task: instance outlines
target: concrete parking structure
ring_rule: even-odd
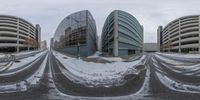
[[[39,42],[41,38],[40,34],[41,35],[40,31],[36,31],[39,30],[32,24],[24,19],[15,16],[5,15],[0,15],[0,52],[19,52],[25,50],[33,50],[39,48],[38,43],[39,45],[38,40]],[[40,28],[38,24],[37,23],[37,27]]]
[[[175,20],[171,22],[163,28],[162,26],[159,26],[158,31],[157,29],[158,39],[158,47],[160,51],[166,52],[170,52],[187,53],[200,53],[200,15],[193,15],[189,16],[186,16],[176,19]]]

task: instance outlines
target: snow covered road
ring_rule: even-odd
[[[92,87],[102,86],[109,87],[114,85],[117,86],[123,85],[126,81],[125,79],[124,81],[124,77],[129,74],[133,74],[138,75],[140,72],[140,70],[144,70],[145,68],[145,67],[138,69],[135,67],[142,65],[144,65],[145,56],[142,57],[138,60],[132,62],[128,62],[118,61],[111,63],[101,63],[87,62],[80,59],[78,59],[66,56],[54,51],[53,53],[56,58],[64,67],[63,69],[62,67],[62,72],[67,74],[66,70],[68,70],[72,75],[68,78],[75,82],[80,84],[84,84],[85,86]]]
[[[199,82],[200,74],[199,68],[200,64],[198,60],[200,57],[196,56],[188,55],[189,56],[175,54],[171,54],[153,53],[145,55],[141,57],[136,58],[129,61],[124,61],[123,59],[110,57],[109,58],[101,57],[97,56],[89,57],[89,59],[79,59],[70,57],[62,54],[58,52],[52,51],[54,52],[48,52],[48,54],[42,52],[30,57],[22,59],[19,61],[27,63],[32,62],[32,63],[37,62],[37,66],[36,70],[30,69],[35,72],[33,73],[24,72],[23,75],[27,75],[27,77],[20,77],[21,79],[17,76],[17,78],[8,78],[5,80],[1,79],[0,88],[0,98],[2,93],[6,93],[8,95],[4,97],[9,99],[11,98],[18,97],[18,93],[22,93],[22,99],[28,99],[36,97],[41,100],[45,99],[74,100],[118,100],[164,100],[175,100],[179,99],[188,100],[198,100],[200,92],[200,86]],[[6,72],[11,72],[18,67],[11,66],[9,70],[5,71],[5,73],[0,74],[0,78],[5,75],[6,77]],[[35,91],[37,92],[33,92],[32,89]],[[28,94],[30,95],[23,95]]]
[[[145,78],[146,67],[145,66],[146,56],[144,56],[139,59],[132,62],[114,61],[116,62],[108,63],[97,63],[84,61],[81,59],[72,58],[64,55],[60,53],[54,51],[52,55],[51,61],[53,68],[53,72],[54,80],[56,80],[57,86],[58,86],[62,85],[61,92],[63,87],[64,88],[65,88],[64,92],[70,94],[70,92],[74,92],[73,95],[78,93],[80,95],[87,95],[92,94],[97,96],[100,95],[119,95],[121,92],[121,95],[127,94],[135,92],[140,89]],[[73,87],[78,87],[76,88],[71,88]],[[68,90],[68,92],[65,91]],[[129,89],[132,88],[134,89]],[[102,93],[104,94],[99,94]]]
[[[197,63],[199,57],[190,55],[189,56],[173,54],[166,54],[159,53],[155,54],[151,57],[152,63],[151,61],[151,66],[154,70],[155,71],[154,73],[157,78],[164,86],[173,91],[181,92],[186,93],[200,93],[200,81],[198,80],[200,77],[200,63]],[[175,59],[179,58],[178,59],[178,60]],[[194,59],[196,60],[193,60]]]

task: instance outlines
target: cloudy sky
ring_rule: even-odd
[[[42,40],[47,40],[48,44],[51,37],[53,36],[58,25],[62,20],[64,18],[74,12],[82,10],[89,10],[92,14],[96,21],[98,35],[100,36],[104,22],[106,18],[110,12],[116,9],[122,10],[128,12],[138,19],[140,23],[144,26],[144,42],[156,42],[157,39],[156,32],[158,25],[162,25],[164,26],[171,21],[179,17],[187,15],[195,14],[200,14],[200,1],[198,0],[141,0],[1,0],[0,7],[0,14],[2,14],[18,16],[25,19],[34,24],[40,24],[42,28]]]

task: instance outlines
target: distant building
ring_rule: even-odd
[[[101,37],[99,36],[97,36],[97,50],[100,51],[101,51]]]
[[[143,45],[143,28],[135,17],[128,13],[120,10],[114,10],[107,18],[104,25],[102,33],[101,41],[102,43],[102,52],[113,56],[125,56],[138,54],[142,53]]]
[[[44,39],[44,41],[42,41],[40,45],[41,47],[40,48],[44,50],[45,49],[47,49],[47,43]]]
[[[159,26],[158,31],[157,29],[158,35],[158,49],[163,52],[169,52],[186,53],[200,53],[200,19],[200,15],[193,15],[189,16],[185,16],[174,20],[167,25],[163,28],[161,27],[163,26]]]
[[[157,52],[158,50],[157,43],[144,43],[143,46],[143,51],[146,52]]]
[[[37,30],[37,28],[35,28],[40,25],[36,25],[36,27],[33,25],[29,22],[24,19],[15,16],[5,15],[0,15],[0,52],[18,52],[26,50],[33,50],[38,49],[40,34],[40,32],[35,30]]]
[[[88,56],[92,55],[93,54],[97,51],[97,40],[96,25],[95,21],[92,16],[90,12],[87,10],[83,10],[85,11],[80,11],[72,14],[63,19],[62,21],[57,28],[57,29],[54,35],[53,42],[53,46],[54,50],[73,55]]]
[[[50,43],[50,49],[54,48],[53,47],[53,38],[51,38]]]
[[[41,38],[41,28],[39,24],[36,24],[36,39],[38,42],[39,43],[38,48],[40,48]]]
[[[162,40],[163,36],[162,38],[162,33],[163,27],[161,26],[159,26],[157,30],[157,47],[159,52],[162,51],[163,47],[162,48],[163,45]]]

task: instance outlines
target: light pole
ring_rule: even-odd
[[[80,37],[80,33],[78,33],[77,46],[77,58],[80,59],[80,49],[79,51],[80,45],[79,41]],[[79,21],[74,18],[70,16],[68,16],[67,19],[71,19],[73,20],[78,24],[81,22]],[[77,29],[79,30],[79,28]],[[80,31],[78,31],[78,32],[79,32]]]

